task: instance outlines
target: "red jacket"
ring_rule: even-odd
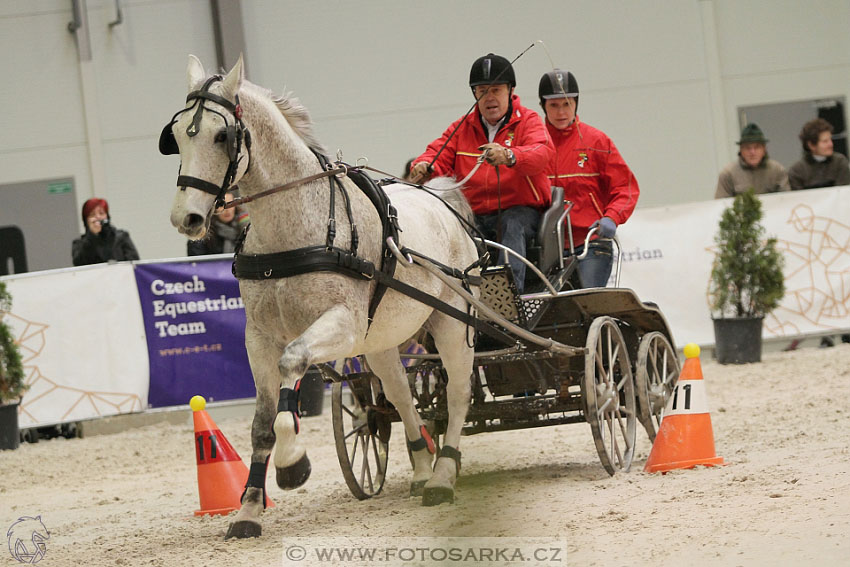
[[[555,147],[555,154],[546,171],[552,185],[564,187],[566,199],[574,204],[570,214],[574,243],[577,247],[582,243],[591,225],[602,217],[607,216],[620,225],[630,217],[635,208],[639,195],[638,183],[613,142],[605,133],[581,122],[577,116],[575,121],[568,129],[558,130],[547,121],[546,125]]]
[[[516,160],[514,167],[500,166],[498,183],[495,168],[484,162],[465,185],[463,191],[474,213],[481,215],[498,211],[500,204],[502,210],[515,206],[523,205],[541,209],[551,203],[551,188],[544,169],[554,156],[549,136],[538,114],[522,106],[518,95],[513,95],[511,114],[507,122],[497,133],[493,141],[513,150]],[[450,125],[441,137],[431,143],[423,154],[414,160],[414,164],[423,161],[430,163],[459,122],[464,121],[433,165],[435,175],[453,175],[460,181],[476,166],[476,161],[481,154],[478,148],[489,141],[477,105],[473,112]]]

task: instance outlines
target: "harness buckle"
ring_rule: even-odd
[[[334,177],[341,179],[347,176],[349,169],[348,165],[342,162],[338,162],[334,168],[329,165],[329,171],[332,171],[334,169],[342,169],[339,173],[334,174]]]

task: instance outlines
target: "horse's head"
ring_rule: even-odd
[[[189,92],[185,108],[177,113],[164,128],[159,141],[160,152],[167,155],[179,153],[181,161],[177,183],[178,188],[171,211],[171,223],[182,233],[193,239],[201,238],[206,234],[215,205],[222,202],[226,191],[238,182],[249,167],[250,134],[242,121],[242,112],[238,94],[244,80],[243,62],[241,57],[226,76],[207,76],[200,61],[190,54],[187,71]]]

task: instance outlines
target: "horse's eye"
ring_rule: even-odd
[[[226,139],[226,134],[225,130],[221,130],[215,135],[214,140],[215,143],[223,143]]]

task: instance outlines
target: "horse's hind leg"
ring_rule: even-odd
[[[400,360],[398,349],[391,349],[386,351],[366,355],[367,362],[372,370],[381,380],[384,393],[389,401],[397,410],[402,420],[408,442],[412,444],[412,452],[414,467],[414,473],[410,488],[412,497],[420,495],[425,484],[432,474],[433,455],[429,449],[429,445],[422,435],[422,422],[415,409],[412,396],[404,368]]]
[[[442,314],[435,314],[430,321],[431,332],[448,376],[447,393],[448,424],[440,454],[434,468],[434,473],[423,489],[422,505],[429,506],[454,501],[454,488],[460,468],[460,458],[459,443],[471,397],[471,376],[474,352],[467,344],[467,326]]]

